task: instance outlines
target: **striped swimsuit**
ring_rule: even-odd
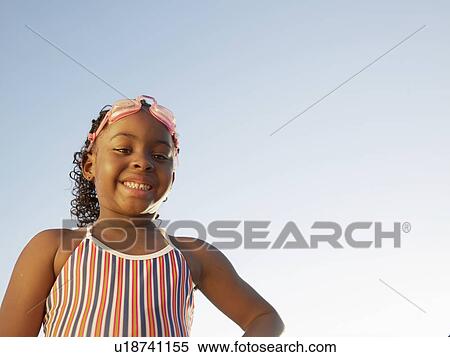
[[[189,336],[192,323],[194,307],[193,290],[195,285],[185,258],[182,254],[171,242],[166,232],[162,229],[163,235],[168,243],[163,249],[151,254],[138,256],[125,254],[111,249],[91,235],[92,223],[87,228],[86,236],[68,258],[47,297],[43,328],[44,336]]]

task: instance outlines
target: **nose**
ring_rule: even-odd
[[[152,159],[147,158],[145,155],[141,155],[138,157],[136,157],[133,163],[133,167],[136,168],[140,168],[147,171],[147,170],[152,171],[154,168],[154,164],[152,160]]]

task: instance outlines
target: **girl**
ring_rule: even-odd
[[[70,176],[75,182],[71,213],[77,217],[78,229],[49,229],[36,234],[24,248],[17,261],[0,309],[0,336],[37,336],[43,323],[44,336],[189,336],[194,308],[194,291],[198,289],[218,308],[245,331],[244,336],[279,336],[285,328],[276,310],[244,281],[240,278],[227,258],[212,245],[194,238],[169,236],[154,225],[159,207],[167,198],[174,182],[179,150],[179,143],[175,120],[171,111],[158,104],[153,97],[142,96],[118,101],[109,109],[105,106],[96,119],[81,150],[73,155],[75,167]]]

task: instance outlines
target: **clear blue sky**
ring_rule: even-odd
[[[330,220],[345,225],[355,221],[382,221],[387,230],[394,221],[411,223],[412,229],[398,250],[387,244],[381,249],[332,249],[325,245],[313,250],[225,250],[239,274],[279,310],[286,324],[286,336],[338,335],[343,336],[442,336],[450,333],[449,223],[450,171],[449,117],[450,7],[446,1],[377,1],[155,1],[1,2],[0,7],[0,73],[2,185],[0,189],[0,216],[2,221],[0,291],[2,297],[16,259],[28,240],[42,229],[60,227],[62,219],[69,218],[72,157],[84,141],[92,120],[101,107],[121,96],[26,28],[31,27],[130,98],[143,93],[152,95],[176,113],[181,143],[180,164],[173,192],[160,212],[164,219],[196,219],[206,225],[213,220],[272,220],[267,240],[273,242],[287,221],[294,221],[307,237],[314,221]],[[198,292],[192,336],[239,336],[240,330]],[[274,135],[269,135],[275,130],[422,26],[426,27]],[[424,313],[380,282],[380,278],[422,308]],[[362,233],[361,238],[373,237],[373,231]]]

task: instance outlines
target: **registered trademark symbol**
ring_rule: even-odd
[[[411,230],[411,224],[408,222],[404,222],[402,225],[402,231],[405,233],[409,233]]]

